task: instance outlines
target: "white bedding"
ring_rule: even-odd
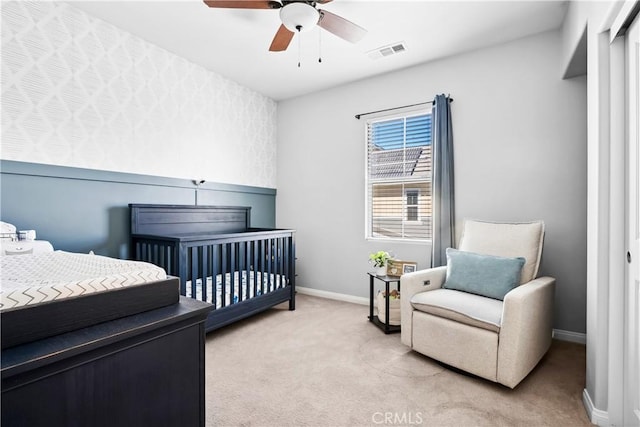
[[[242,294],[242,300],[252,298],[256,295],[260,295],[264,293],[270,292],[286,285],[286,277],[282,275],[277,275],[250,271],[248,276],[249,278],[249,289],[247,294],[247,271],[242,271],[242,280],[241,284]],[[231,273],[225,273],[225,306],[239,301],[240,274],[236,271],[234,274],[233,287],[233,299],[231,294],[232,286]],[[216,275],[216,308],[222,307],[222,274]],[[211,276],[207,278],[207,302],[213,305],[212,285],[213,281]],[[196,299],[202,300],[202,279],[196,279]],[[186,297],[192,297],[191,281],[187,281],[186,286]],[[254,295],[254,284],[257,288],[257,292]],[[262,288],[260,284],[263,276]]]
[[[56,251],[38,254],[0,257],[1,264],[0,275],[0,310],[30,305],[84,295],[108,290],[166,279],[166,272],[161,268],[149,263],[134,261],[127,261],[103,256]]]

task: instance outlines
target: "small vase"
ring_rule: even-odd
[[[377,267],[376,266],[375,274],[378,276],[386,276],[387,269],[385,264],[385,266]]]

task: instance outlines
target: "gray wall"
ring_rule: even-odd
[[[180,204],[195,205],[195,185],[189,180],[112,172],[9,161],[0,161],[0,219],[15,225],[20,229],[36,229],[38,240],[49,240],[56,249],[77,252],[87,252],[91,250],[98,254],[128,259],[129,219],[128,203]],[[251,225],[257,227],[275,227],[275,189],[226,184],[204,183],[198,191],[198,205],[251,206]]]
[[[438,93],[451,93],[454,137],[457,235],[464,218],[513,221],[541,219],[546,223],[546,236],[541,274],[557,277],[555,329],[585,333],[586,277],[586,81],[584,77],[562,81],[561,39],[559,32],[550,32],[494,47],[480,50],[278,103],[278,169],[277,226],[297,228],[298,285],[347,295],[367,297],[368,288],[365,273],[371,269],[366,259],[370,252],[382,249],[392,251],[400,259],[418,261],[419,268],[429,268],[429,244],[366,241],[364,237],[364,171],[365,165],[364,120],[355,120],[354,114],[431,100]]]

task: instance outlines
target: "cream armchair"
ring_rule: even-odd
[[[401,341],[414,350],[449,365],[512,388],[528,375],[547,351],[551,343],[555,279],[550,277],[536,278],[541,256],[545,226],[542,222],[522,223],[495,223],[466,220],[458,251],[487,255],[500,261],[497,257],[524,258],[518,285],[504,295],[504,301],[459,290],[442,288],[448,276],[452,274],[453,261],[449,265],[406,274],[401,277]]]

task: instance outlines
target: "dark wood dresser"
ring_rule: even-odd
[[[205,401],[204,321],[212,306],[208,304],[181,296],[179,303],[3,350],[1,357],[1,423],[3,427],[24,426],[205,426]]]

